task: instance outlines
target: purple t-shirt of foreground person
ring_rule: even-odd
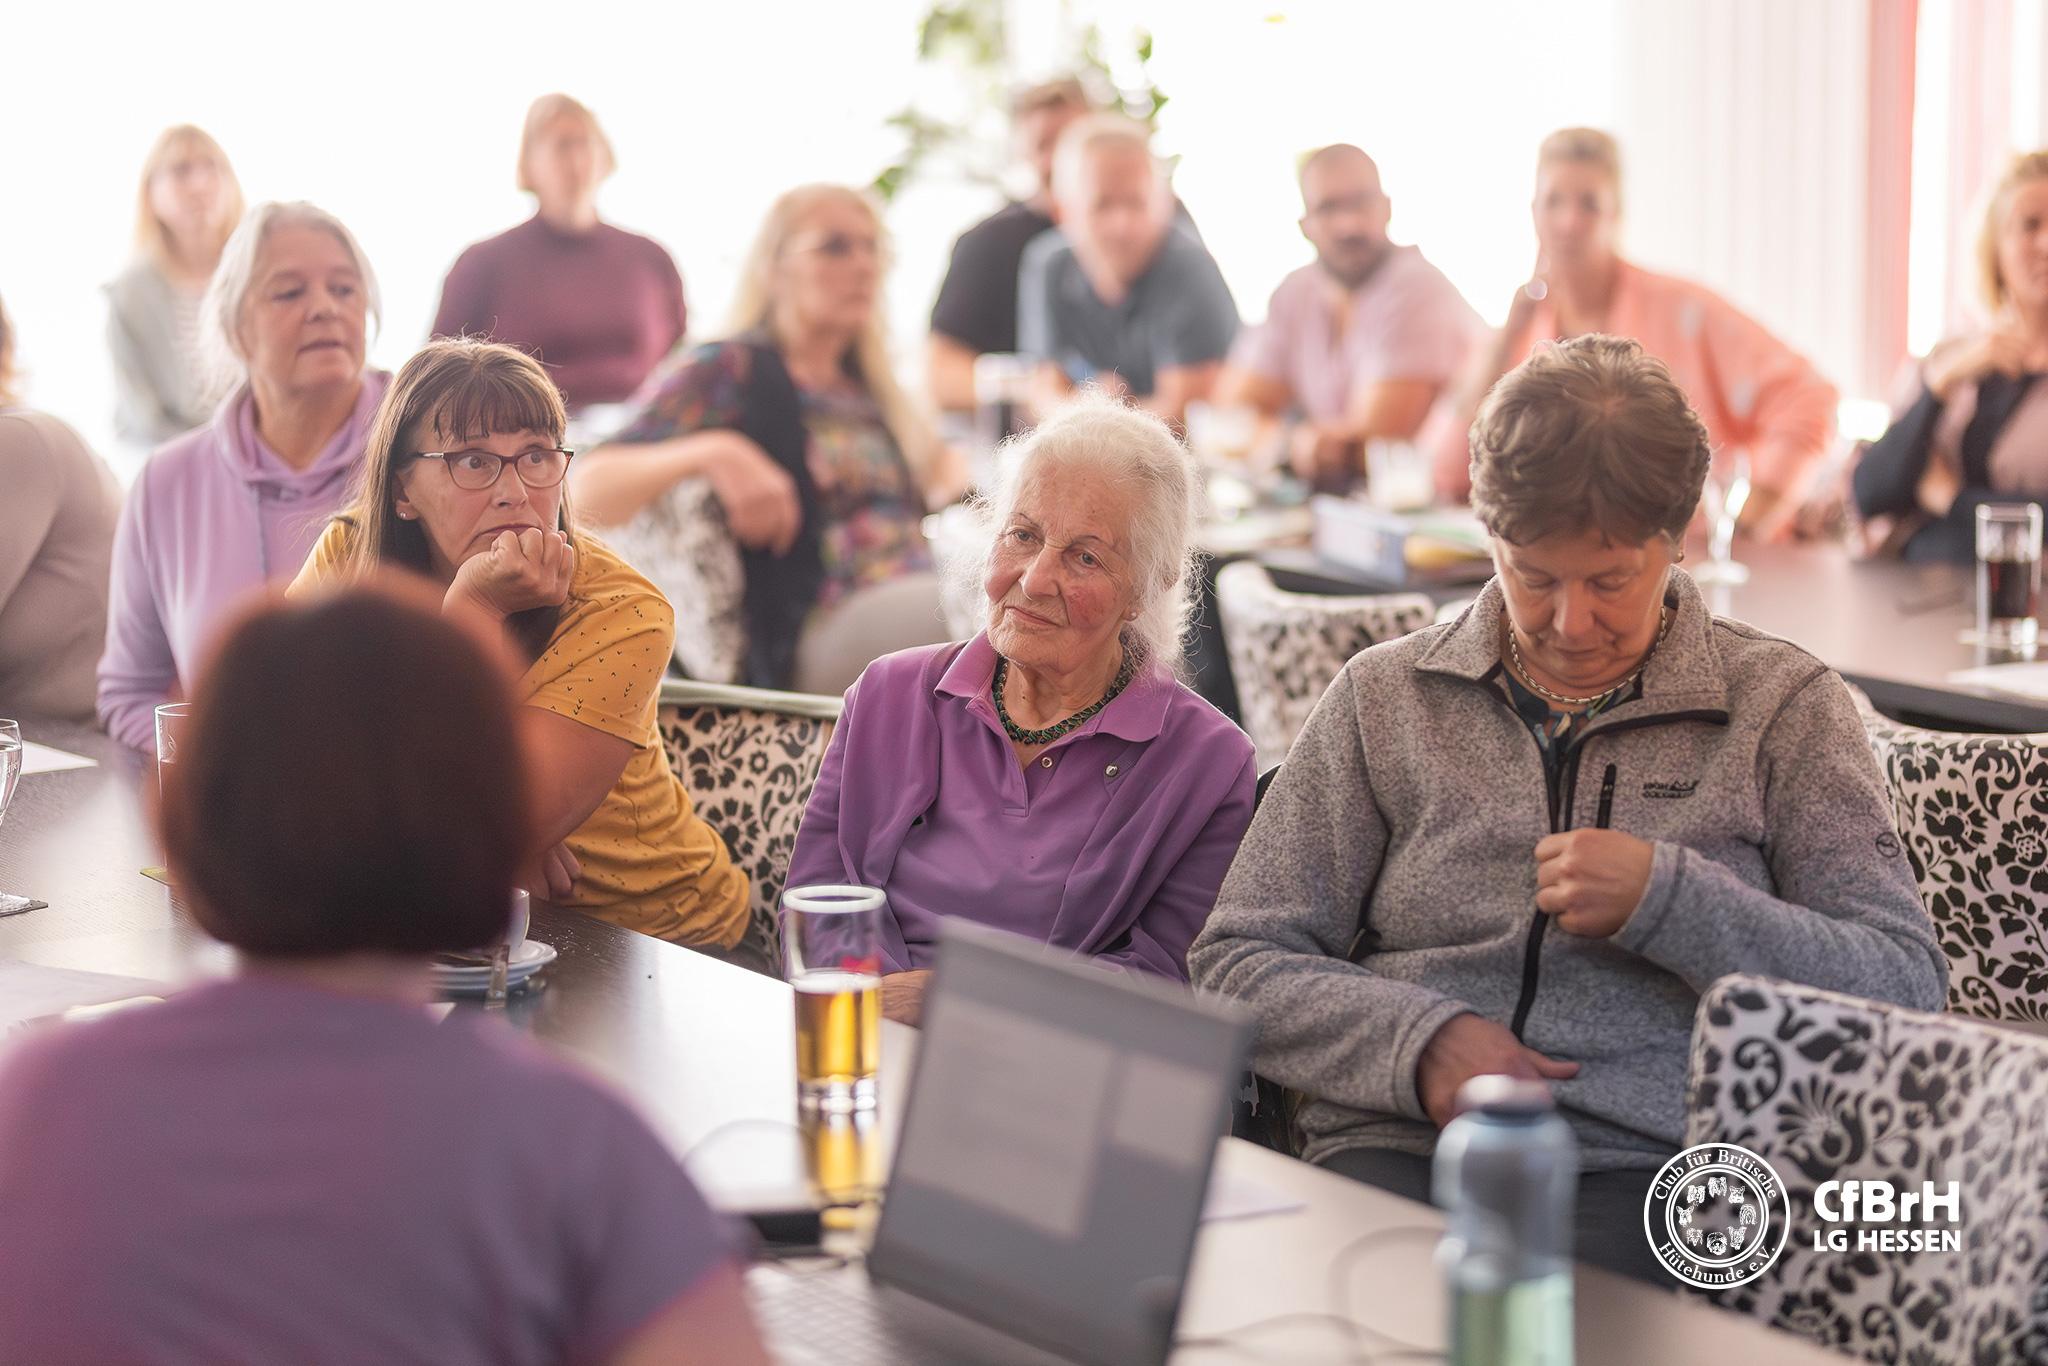
[[[984,634],[971,641],[909,650],[877,659],[850,688],[791,855],[787,886],[848,882],[886,889],[890,912],[882,928],[885,971],[931,967],[941,919],[962,916],[1126,968],[1186,980],[1185,951],[1204,923],[1253,812],[1256,782],[1254,746],[1238,727],[1159,667],[1146,668],[1103,710],[1022,767],[993,709],[991,690],[997,655]]]
[[[332,993],[257,974],[193,990],[172,1001],[35,1037],[0,1058],[0,1362],[337,1362],[510,1364],[602,1360],[732,1254],[727,1232],[653,1133],[620,1099],[492,1020],[459,1014],[438,1025],[421,1007]]]

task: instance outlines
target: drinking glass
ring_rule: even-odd
[[[1194,401],[1187,405],[1185,428],[1187,443],[1203,471],[1205,490],[1213,515],[1226,520],[1241,516],[1258,504],[1258,494],[1252,458],[1259,435],[1259,415],[1250,407]]]
[[[1410,442],[1382,439],[1367,441],[1365,448],[1367,498],[1376,506],[1389,512],[1410,512],[1426,509],[1433,504],[1435,496],[1433,472],[1428,454]]]
[[[1997,649],[2031,651],[2037,643],[2038,628],[2036,617],[2039,602],[2043,516],[2041,504],[2024,503],[1978,505],[1975,514],[1978,640]]]
[[[841,1111],[871,1108],[876,1102],[880,1052],[879,1005],[880,962],[879,923],[887,899],[880,889],[850,885],[823,885],[787,889],[782,897],[783,937],[787,976],[795,992],[798,1097],[802,1107]]]
[[[1709,528],[1709,559],[1691,574],[1695,582],[1703,584],[1741,584],[1749,579],[1748,567],[1732,559],[1732,546],[1740,515],[1751,493],[1750,464],[1747,451],[1737,450],[1724,468],[1710,467],[1702,492],[1702,502]]]
[[[184,736],[192,708],[189,702],[159,704],[155,709],[155,736],[158,771],[160,782],[160,797],[165,779],[165,767],[177,763],[177,750]]]
[[[18,721],[0,719],[0,822],[4,822],[5,815],[18,785],[23,759],[23,743]]]

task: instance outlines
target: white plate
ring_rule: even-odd
[[[509,958],[506,977],[508,986],[524,982],[557,958],[557,952],[552,946],[529,938]],[[491,973],[489,965],[455,966],[438,963],[432,965],[433,981],[436,986],[445,991],[487,990]]]

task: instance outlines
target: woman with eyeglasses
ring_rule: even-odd
[[[361,489],[317,543],[291,591],[397,564],[440,585],[448,612],[479,614],[503,627],[527,667],[519,680],[522,738],[533,758],[541,865],[525,870],[525,884],[539,898],[632,929],[765,968],[763,943],[748,940],[747,883],[718,836],[698,816],[665,756],[656,724],[659,685],[673,646],[674,613],[658,591],[605,546],[577,529],[563,482],[573,453],[561,446],[567,417],[560,394],[536,361],[508,346],[458,339],[431,343],[401,367],[371,426]]]
[[[771,208],[749,254],[730,338],[688,351],[652,384],[639,412],[619,434],[578,461],[574,480],[583,514],[597,527],[627,525],[685,480],[707,480],[741,553],[745,655],[737,681],[813,692],[840,693],[880,654],[946,639],[933,560],[920,528],[925,514],[963,490],[963,470],[898,385],[889,368],[886,329],[880,304],[886,251],[879,214],[863,194],[840,186],[810,185],[787,192]]]

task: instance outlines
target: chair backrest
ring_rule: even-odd
[[[721,504],[704,479],[687,479],[673,485],[626,524],[602,531],[603,542],[653,583],[672,605],[676,617],[674,660],[687,677],[714,683],[736,683],[744,676],[749,642],[743,611],[745,578],[737,542],[730,533]]]
[[[1690,1062],[1687,1146],[1718,1141],[1745,1147],[1771,1165],[1788,1188],[1793,1228],[1775,1265],[1752,1282],[1713,1293],[1719,1303],[1828,1345],[1883,1362],[2048,1361],[2048,1224],[2048,1040],[2011,1027],[1922,1012],[1758,977],[1734,975],[1715,983],[1698,1006]],[[1815,1191],[1826,1181],[1888,1182],[1896,1193],[1959,1185],[1959,1216],[1829,1224],[1814,1210]],[[1857,1250],[1862,1228],[1956,1234],[1957,1249],[1901,1251]],[[1817,1250],[1815,1233],[1844,1228],[1849,1250]],[[1837,1192],[1828,1207],[1843,1214]]]
[[[750,942],[766,949],[770,961],[779,965],[782,957],[777,907],[797,830],[843,704],[840,698],[669,679],[663,683],[658,723],[667,757],[700,814],[724,840],[734,862],[750,877]]]
[[[1953,1010],[1992,1019],[2048,1021],[2048,734],[2006,735],[1938,732],[1905,725],[1881,716],[1859,691],[1855,696],[1892,805],[1894,818],[1950,968],[1950,1005]]]
[[[1321,695],[1353,656],[1371,645],[1394,639],[1430,624],[1436,608],[1426,596],[1414,593],[1367,596],[1333,596],[1290,592],[1275,585],[1264,567],[1253,561],[1239,561],[1224,567],[1217,576],[1217,600],[1227,653],[1245,727],[1255,743],[1262,768],[1280,763]]]

